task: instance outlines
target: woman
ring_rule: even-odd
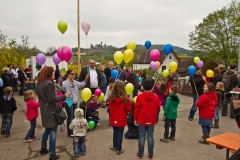
[[[86,75],[85,81],[81,82],[74,80],[75,74],[73,70],[68,70],[67,73],[67,79],[63,82],[62,87],[62,89],[65,93],[70,91],[71,95],[70,97],[73,103],[71,106],[68,106],[66,102],[65,104],[65,108],[67,113],[68,120],[67,118],[67,133],[70,138],[73,133],[73,130],[71,130],[70,131],[69,126],[74,117],[74,112],[77,107],[78,100],[79,94],[79,90],[83,88],[86,84],[88,80],[89,76],[89,74]]]
[[[4,89],[6,87],[12,87],[14,90],[14,85],[15,87],[14,82],[14,78],[12,77],[14,77],[12,73],[13,72],[10,72],[9,68],[3,68],[2,71],[2,75],[3,85]]]
[[[42,154],[49,153],[50,151],[50,155],[49,160],[55,160],[60,158],[60,155],[56,155],[55,148],[56,150],[56,140],[58,123],[57,122],[54,115],[51,113],[50,109],[54,110],[58,110],[58,107],[56,103],[60,101],[64,101],[66,98],[70,97],[70,93],[69,92],[62,96],[56,97],[55,94],[55,87],[52,81],[54,78],[54,68],[52,67],[44,66],[40,74],[36,87],[36,91],[39,99],[40,105],[41,115],[42,121],[42,125],[45,129],[45,130],[42,136],[41,148],[40,153]],[[48,137],[50,134],[49,145],[49,152],[47,149],[47,143]]]

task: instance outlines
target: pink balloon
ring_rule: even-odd
[[[56,64],[54,65],[58,65],[61,61],[62,60],[58,57],[57,53],[55,53],[52,58],[54,63]]]
[[[61,61],[65,60],[63,59],[61,51],[63,47],[59,47],[57,51],[57,54]]]
[[[95,95],[99,97],[101,94],[101,90],[100,89],[96,89],[95,91]]]
[[[90,27],[91,27],[89,22],[85,21],[84,21],[81,26],[86,35],[88,35],[88,33],[90,29]]]
[[[153,61],[150,63],[150,68],[155,71],[156,69],[157,71],[157,63]]]
[[[197,64],[198,69],[199,68],[202,68],[204,64],[203,61],[200,60]]]
[[[36,56],[36,61],[38,64],[39,65],[43,65],[44,64],[46,60],[46,56],[42,53],[38,53]]]
[[[72,49],[70,47],[66,46],[64,46],[61,50],[61,55],[64,61],[65,60],[67,62],[69,62],[72,56]]]
[[[158,60],[160,56],[160,52],[156,49],[153,49],[150,53],[150,57],[152,61],[157,61]]]

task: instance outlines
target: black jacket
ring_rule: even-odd
[[[13,95],[4,95],[4,96],[0,98],[0,113],[2,114],[9,113],[13,113],[17,108],[15,99],[11,96]]]
[[[194,74],[194,76],[191,76],[189,80],[190,83],[192,87],[193,94],[197,95],[199,96],[203,94],[203,90],[205,82],[203,79],[202,75],[198,75]]]
[[[214,84],[216,86],[217,83],[222,81],[222,75],[220,74],[216,74],[210,82]]]
[[[82,82],[85,80],[86,76],[88,73],[88,67],[84,67],[86,68],[82,68],[79,78],[79,81]],[[102,78],[101,71],[100,70],[96,68],[97,77],[98,81],[98,87],[101,88],[102,84]],[[89,80],[87,82],[86,87],[89,88],[90,88],[90,77]]]
[[[10,87],[14,88],[15,84],[14,83],[14,77],[13,77],[11,72],[7,72],[2,74],[3,85],[4,89],[6,87]]]
[[[109,84],[108,80],[111,76],[111,72],[112,70],[108,67],[106,67],[104,71],[105,76],[106,75],[107,81]]]
[[[26,79],[22,70],[18,70],[17,73],[18,71],[18,77],[19,81],[23,81],[26,80]]]
[[[126,77],[126,79],[128,82],[133,84],[134,88],[139,88],[138,77],[137,76],[133,71],[132,73],[128,73]]]

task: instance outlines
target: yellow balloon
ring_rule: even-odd
[[[133,100],[136,104],[137,97],[136,95],[133,99]]]
[[[84,88],[81,93],[81,95],[82,99],[86,102],[91,98],[92,94],[91,90],[88,88]]]
[[[98,99],[101,103],[104,99],[104,93],[100,93],[102,94],[98,97]]]
[[[114,54],[114,59],[117,64],[121,64],[121,63],[123,60],[123,53],[120,51],[116,51]]]
[[[195,57],[194,60],[195,63],[197,64],[200,60],[200,58],[199,57]]]
[[[177,69],[177,63],[176,62],[172,62],[169,64],[169,68],[170,72],[175,72]]]
[[[133,59],[134,55],[133,50],[129,49],[127,49],[126,51],[125,49],[123,56],[125,63],[127,63],[131,61]]]
[[[163,77],[167,77],[169,74],[169,72],[166,68],[162,73]]]
[[[125,90],[127,94],[128,95],[129,95],[133,92],[134,88],[133,84],[129,83],[125,86]]]
[[[59,31],[63,34],[65,33],[68,27],[67,23],[64,21],[62,20],[58,22],[58,27]]]
[[[210,78],[214,76],[214,72],[211,70],[207,70],[206,74],[208,78],[209,77]]]
[[[127,48],[128,49],[134,50],[136,47],[136,43],[134,41],[130,41],[129,43],[128,41]]]

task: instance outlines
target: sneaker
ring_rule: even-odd
[[[98,124],[97,122],[97,126],[100,126],[99,122]]]
[[[168,139],[164,138],[161,138],[160,141],[163,142],[168,143]]]
[[[11,136],[9,135],[5,135],[5,138],[9,138]]]
[[[116,150],[118,149],[112,146],[110,146],[110,149],[114,151],[118,151]]]
[[[46,149],[48,148],[41,148],[40,153],[41,154],[49,153],[50,152]]]
[[[141,157],[137,152],[136,155],[138,159],[142,159],[142,155]]]
[[[153,156],[149,156],[149,159],[153,159]]]
[[[189,121],[193,121],[193,118],[188,118]]]
[[[175,141],[175,137],[170,137],[167,139],[174,141]]]
[[[117,151],[117,155],[119,155],[123,153],[124,151],[124,149],[121,149],[121,151]]]
[[[33,140],[37,140],[41,138],[40,137],[34,136],[33,135]]]
[[[5,135],[5,130],[1,130],[1,135]]]
[[[33,139],[28,139],[23,141],[26,143],[29,143],[33,141]]]
[[[82,151],[81,156],[84,156],[85,154],[85,152],[83,152]]]

